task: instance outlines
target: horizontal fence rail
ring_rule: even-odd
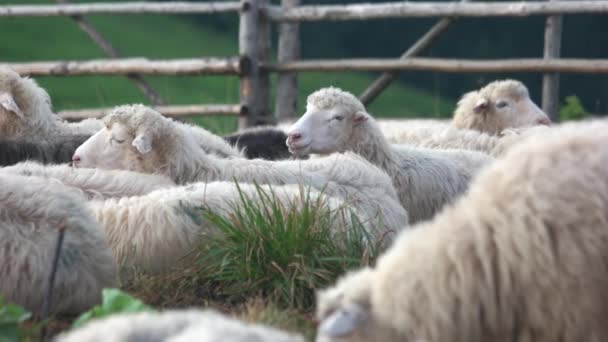
[[[357,20],[387,18],[426,17],[483,17],[518,16],[572,14],[595,14],[608,13],[608,1],[601,1],[571,1],[557,2],[535,1],[525,2],[521,1],[511,2],[476,3],[478,2],[464,3],[447,2],[443,3],[419,2],[401,2],[366,4],[336,5],[315,5],[301,6],[287,9],[276,6],[266,8],[266,16],[275,21],[288,21]]]
[[[237,75],[241,73],[240,59],[236,57],[223,58],[182,59],[166,60],[151,60],[144,58],[105,59],[82,61],[57,61],[14,63],[0,63],[0,66],[8,66],[22,75],[40,76],[55,75],[92,75],[96,74],[113,75],[125,75],[133,73],[155,75],[213,75],[222,74]]]
[[[237,114],[241,111],[241,106],[237,104],[211,104],[207,105],[185,105],[163,106],[151,106],[156,110],[165,116],[174,117],[179,117],[197,115],[230,115]],[[59,111],[58,115],[63,118],[70,120],[77,120],[89,118],[99,118],[104,116],[110,112],[113,108],[98,108],[94,109],[70,110]]]
[[[37,16],[39,17],[52,16],[87,15],[96,14],[205,14],[227,12],[237,12],[241,9],[242,5],[238,2],[213,2],[203,3],[181,2],[134,2],[112,3],[67,4],[45,5],[6,5],[0,6],[0,17]]]
[[[348,71],[382,71],[405,70],[420,70],[461,73],[466,72],[476,73],[481,72],[507,73],[518,72],[544,73],[549,72],[576,73],[608,73],[608,59],[513,59],[491,60],[466,60],[431,58],[383,59],[373,59],[313,60],[279,63],[267,63],[262,65],[263,69],[274,72],[303,71],[329,71],[333,72]]]

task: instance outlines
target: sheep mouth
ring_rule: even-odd
[[[300,156],[307,155],[310,149],[310,147],[311,143],[307,143],[309,144],[301,145],[289,144],[288,147],[289,152],[296,156]]]

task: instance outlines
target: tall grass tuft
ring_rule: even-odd
[[[201,271],[211,280],[219,283],[218,289],[222,294],[239,298],[261,296],[293,308],[309,309],[313,306],[315,290],[332,284],[336,278],[347,270],[372,263],[377,255],[380,242],[372,240],[357,217],[346,207],[332,210],[326,205],[327,196],[312,197],[310,191],[301,186],[299,199],[290,203],[281,203],[272,189],[266,190],[256,185],[258,198],[254,199],[244,194],[237,183],[240,199],[235,205],[234,211],[227,215],[218,214],[203,208],[203,217],[216,226],[221,234],[215,234],[201,246],[199,262]]]

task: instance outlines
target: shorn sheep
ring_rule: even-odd
[[[551,124],[551,120],[530,98],[527,87],[520,81],[508,79],[494,81],[479,90],[468,92],[458,102],[451,125],[457,128],[472,129],[491,134],[499,134],[506,129]]]
[[[36,161],[46,164],[55,164],[70,163],[76,148],[86,141],[91,135],[73,135],[69,136],[55,136],[52,141],[39,141],[15,139],[0,139],[0,166],[9,166],[27,160]]]
[[[353,151],[384,170],[390,175],[398,192],[401,204],[408,212],[411,223],[430,218],[445,204],[450,202],[466,190],[470,181],[480,168],[493,160],[490,156],[478,152],[459,150],[441,150],[416,148],[403,145],[389,145],[373,118],[366,112],[362,103],[351,94],[336,88],[331,87],[318,90],[308,97],[306,113],[290,128],[287,142],[291,152],[297,155],[312,153],[325,153]]]
[[[147,312],[113,315],[109,317],[95,320],[76,330],[58,335],[56,342],[103,342],[107,341],[122,342],[211,342],[219,341],[232,342],[305,342],[304,338],[301,336],[258,324],[249,324],[227,316],[213,310],[202,310],[189,309],[185,310],[171,310],[158,313],[154,312]]]
[[[13,175],[0,175],[0,294],[5,302],[14,303],[22,306],[36,315],[42,315],[44,299],[54,256],[56,243],[60,229],[65,228],[65,234],[56,274],[53,297],[51,304],[51,313],[62,314],[77,314],[100,302],[102,288],[117,286],[117,266],[103,237],[101,230],[84,204],[85,200],[82,196],[66,191],[61,184],[34,177],[25,177]]]
[[[282,207],[287,211],[294,209],[299,211],[307,199],[312,203],[326,206],[335,216],[335,233],[348,229],[350,215],[341,215],[344,208],[347,214],[351,212],[365,222],[365,217],[356,211],[348,211],[348,204],[340,200],[326,196],[317,191],[296,185],[270,186],[264,185],[242,184],[238,186],[233,182],[213,182],[209,183],[196,183],[180,187],[174,187],[156,191],[143,196],[89,202],[89,207],[100,224],[119,264],[129,268],[134,267],[149,273],[163,272],[188,260],[184,258],[213,234],[217,234],[217,228],[205,219],[203,209],[222,215],[231,215],[235,208],[241,205],[241,195],[258,202],[265,196],[273,194]]]
[[[85,168],[73,168],[67,165],[44,165],[34,162],[23,162],[16,165],[0,168],[0,174],[10,174],[26,176],[35,176],[51,180],[57,180],[61,182],[70,189],[84,195],[89,199],[95,199],[118,198],[128,196],[135,196],[144,195],[158,189],[175,186],[175,183],[166,177],[160,175],[144,174],[122,170],[109,170]]]
[[[240,149],[244,149],[245,156],[250,159],[260,158],[270,160],[279,160],[288,159],[292,156],[284,142],[288,136],[283,130],[270,126],[261,126],[246,129],[223,137],[226,141]]]
[[[179,184],[194,182],[229,181],[250,182],[279,185],[290,184],[304,184],[347,202],[368,217],[377,217],[382,219],[382,224],[390,230],[395,231],[402,228],[407,221],[407,213],[399,204],[397,194],[388,176],[384,172],[355,154],[338,154],[330,157],[301,161],[295,160],[277,161],[237,159],[224,159],[206,154],[197,147],[190,136],[177,129],[172,121],[164,117],[152,109],[144,107],[123,106],[117,108],[105,118],[106,127],[97,133],[87,142],[77,149],[75,156],[80,161],[73,164],[77,167],[96,167],[108,169],[123,169],[147,173],[158,173],[167,176]]]
[[[479,174],[468,193],[454,204],[446,208],[431,221],[417,225],[401,234],[390,249],[380,257],[374,269],[365,271],[362,276],[351,275],[328,292],[329,303],[319,303],[319,307],[332,308],[322,312],[318,341],[524,341],[604,341],[608,339],[608,327],[605,323],[608,312],[608,210],[608,121],[567,124],[553,128],[550,135],[529,138]],[[366,278],[370,280],[368,288],[358,284]]]

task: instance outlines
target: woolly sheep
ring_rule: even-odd
[[[0,136],[7,138],[21,138],[34,137],[38,139],[49,139],[57,135],[63,136],[68,135],[91,135],[102,127],[101,123],[97,120],[89,119],[76,123],[69,123],[62,120],[52,112],[50,95],[32,79],[23,77],[8,67],[0,66]]]
[[[403,232],[393,245],[378,261],[375,268],[366,277],[371,280],[368,290],[356,292],[358,302],[350,305],[329,303],[337,309],[324,313],[317,341],[362,341],[361,336],[382,336],[384,341],[605,341],[608,337],[608,328],[605,323],[608,301],[605,292],[608,287],[608,173],[608,120],[601,121],[562,125],[553,129],[550,135],[532,137],[514,148],[479,175],[467,194],[430,221]],[[345,282],[331,292],[348,294],[356,284]]]
[[[285,143],[287,136],[283,130],[270,126],[260,126],[243,130],[223,137],[228,142],[238,148],[244,148],[244,153],[247,159],[261,158],[271,160],[276,160],[289,159],[291,155]]]
[[[444,204],[448,203],[465,191],[470,181],[480,168],[490,162],[492,158],[485,154],[477,152],[460,150],[442,150],[415,148],[403,145],[389,145],[372,116],[368,114],[360,101],[350,93],[337,88],[330,87],[321,89],[311,94],[307,100],[307,111],[289,130],[287,143],[293,154],[324,153],[353,151],[384,170],[391,176],[402,205],[408,212],[411,223],[431,218]]]
[[[451,125],[457,128],[472,129],[491,134],[498,134],[506,129],[539,125],[550,125],[551,121],[547,115],[530,99],[528,89],[522,82],[510,79],[493,81],[479,90],[469,92],[462,96],[457,105]]]
[[[152,109],[144,107],[119,106],[105,118],[107,127],[95,134],[89,141],[78,148],[76,154],[81,161],[73,163],[77,167],[97,167],[107,169],[123,169],[147,173],[158,173],[167,176],[179,184],[200,181],[204,182],[223,181],[257,182],[259,184],[306,184],[333,197],[338,197],[369,217],[380,217],[385,228],[395,231],[402,228],[407,222],[407,213],[399,204],[397,195],[389,177],[380,169],[354,154],[341,154],[329,157],[303,161],[293,160],[276,161],[237,159],[223,159],[206,154],[197,147],[190,136],[177,129],[172,121],[167,119]]]
[[[317,190],[300,188],[296,185],[276,186],[258,185],[263,191],[261,195],[253,184],[240,184],[238,188],[234,182],[214,182],[210,183],[198,183],[155,191],[143,196],[89,202],[89,207],[100,224],[119,264],[130,268],[135,267],[149,273],[157,273],[165,271],[181,262],[188,261],[182,258],[188,255],[209,236],[217,233],[213,225],[204,219],[203,208],[218,214],[229,215],[241,204],[240,194],[256,201],[261,201],[260,197],[274,193],[280,204],[286,209],[302,207],[303,199],[308,197],[311,202],[325,205],[334,212],[346,206],[344,202],[321,194]],[[337,214],[336,230],[348,227],[349,221]],[[361,216],[357,211],[353,214]],[[366,217],[360,217],[364,222]]]
[[[44,165],[34,162],[24,162],[8,167],[0,168],[0,174],[12,174],[26,176],[35,176],[51,180],[57,180],[61,182],[70,189],[84,195],[90,199],[103,199],[107,198],[143,195],[158,189],[174,186],[176,184],[169,179],[160,175],[153,175],[121,170],[110,170],[79,168],[73,168],[67,165]]]
[[[0,166],[7,166],[28,160],[37,161],[46,164],[53,164],[70,163],[76,148],[86,141],[91,135],[75,135],[71,136],[55,136],[52,141],[31,141],[19,139],[0,139]]]
[[[55,280],[50,312],[58,314],[77,314],[98,303],[101,298],[101,290],[105,287],[116,286],[116,264],[96,222],[83,204],[84,198],[65,190],[61,184],[33,177],[25,177],[13,175],[0,175],[0,294],[6,302],[19,304],[39,317],[42,313],[45,295],[60,227],[66,228]]]
[[[125,342],[208,342],[216,341],[237,342],[305,342],[304,338],[301,336],[258,324],[249,324],[228,316],[219,313],[213,310],[207,310],[186,309],[184,310],[170,310],[162,312],[144,312],[113,315],[109,317],[95,320],[76,330],[62,334],[57,337],[56,342],[100,342],[104,341]]]

